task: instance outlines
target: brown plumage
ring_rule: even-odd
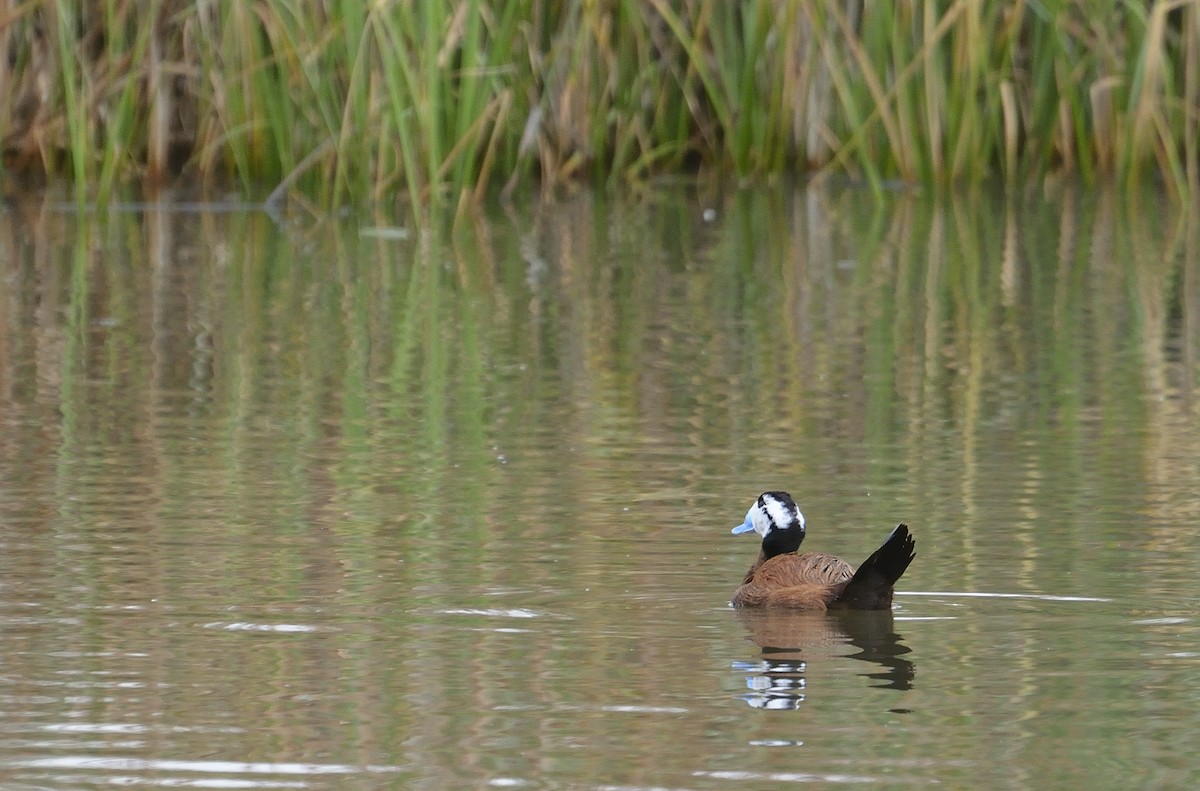
[[[768,492],[761,495],[747,514],[746,522],[734,529],[734,533],[754,531],[763,536],[762,549],[733,596],[732,605],[740,607],[774,606],[810,610],[845,609],[889,609],[892,604],[894,585],[915,557],[915,542],[905,524],[898,525],[883,545],[868,558],[857,571],[845,561],[833,555],[819,552],[797,553],[805,532],[804,520],[790,495],[784,492]]]

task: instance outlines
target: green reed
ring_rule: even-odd
[[[595,181],[613,184],[696,170],[750,181],[804,173],[842,173],[880,186],[886,181],[950,183],[1003,179],[1012,184],[1056,175],[1135,182],[1154,176],[1178,194],[1198,188],[1200,174],[1200,0],[1113,4],[1084,0],[1041,2],[858,3],[827,0],[606,0],[433,0],[427,3],[326,0],[305,4],[271,0],[200,4],[183,0],[107,0],[87,6],[32,0],[11,9],[2,30],[0,121],[8,171],[71,177],[80,195],[104,200],[117,187],[161,184],[179,176],[215,185],[236,181],[247,195],[304,196],[324,204],[380,202],[401,191],[414,201],[476,199],[491,187]]]

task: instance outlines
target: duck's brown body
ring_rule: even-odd
[[[814,552],[780,554],[767,560],[761,551],[758,558],[744,577],[742,584],[736,591],[731,602],[736,606],[762,606],[771,605],[810,610],[827,610],[853,577],[854,569],[846,562],[831,554]]]
[[[914,558],[914,543],[906,525],[900,524],[881,547],[867,559],[857,571],[848,563],[834,555],[818,552],[799,553],[789,552],[766,557],[765,551],[761,551],[733,596],[732,604],[741,607],[774,606],[808,610],[847,609],[873,610],[891,608],[894,584]]]

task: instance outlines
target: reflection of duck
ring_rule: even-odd
[[[738,697],[754,708],[774,710],[797,710],[805,698],[806,679],[804,675],[807,669],[805,661],[763,657],[759,662],[733,662],[733,669],[746,675],[746,684],[749,691]]]
[[[903,656],[910,652],[894,629],[891,610],[860,611],[846,610],[827,613],[773,608],[738,608],[735,612],[753,642],[761,648],[762,660],[754,666],[755,674],[748,683],[757,693],[770,699],[770,708],[788,708],[778,702],[780,697],[794,697],[793,693],[804,688],[803,674],[814,658],[834,662],[842,658],[862,660],[878,666],[882,671],[865,673],[867,677],[884,681],[879,687],[904,690],[911,688],[916,666]],[[843,646],[858,648],[857,653],[845,654],[836,650]],[[783,680],[783,685],[772,684],[775,679]]]
[[[821,552],[796,553],[805,535],[804,517],[789,494],[780,490],[761,494],[748,511],[744,523],[732,529],[735,534],[753,531],[762,536],[762,547],[759,556],[745,576],[732,601],[737,607],[773,606],[812,610],[839,609],[877,610],[891,609],[893,587],[915,556],[915,542],[905,524],[898,525],[886,541],[857,570],[836,556]]]

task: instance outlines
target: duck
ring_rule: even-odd
[[[806,534],[805,519],[791,495],[783,491],[768,491],[761,494],[749,509],[743,523],[731,529],[733,534],[756,533],[762,537],[761,551],[735,592],[731,604],[735,607],[784,607],[801,610],[891,610],[894,586],[915,557],[915,540],[905,523],[898,524],[881,546],[856,569],[838,556],[821,552],[797,552]]]

